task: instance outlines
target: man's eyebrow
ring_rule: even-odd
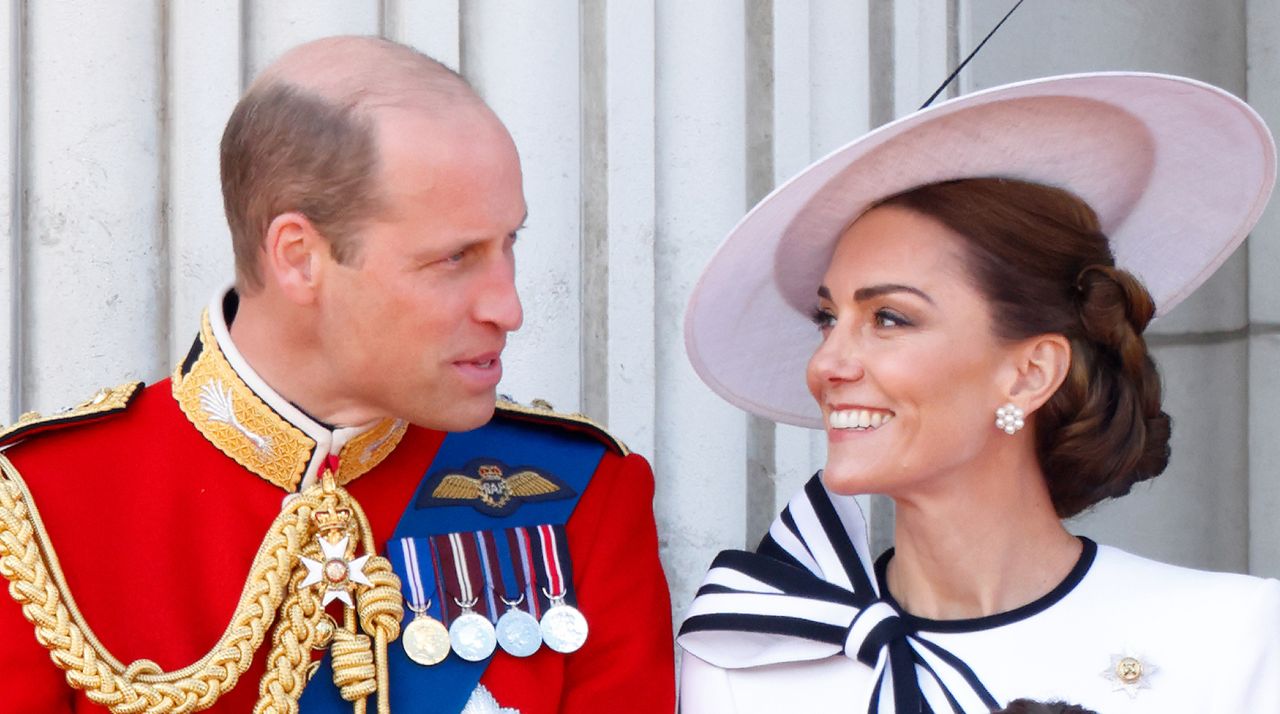
[[[854,292],[854,301],[863,302],[880,296],[897,292],[905,292],[916,295],[931,304],[935,304],[931,297],[919,289],[909,286],[897,284],[882,284],[859,289]],[[817,290],[817,295],[821,298],[828,300],[833,300],[830,289],[822,284]]]

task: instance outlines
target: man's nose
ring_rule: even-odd
[[[509,256],[491,271],[491,276],[481,288],[476,307],[478,321],[492,324],[506,332],[516,331],[523,323],[523,311],[514,280],[515,275],[514,260]]]

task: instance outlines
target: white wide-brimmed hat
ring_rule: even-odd
[[[1213,273],[1244,239],[1262,213],[1275,179],[1275,145],[1262,119],[1243,101],[1216,87],[1182,77],[1141,73],[1095,73],[1053,77],[996,87],[944,102],[882,126],[816,162],[766,197],[732,230],[707,265],[693,291],[685,318],[687,354],[700,377],[721,397],[750,412],[783,423],[822,428],[821,414],[805,386],[805,366],[821,338],[808,317],[816,303],[816,291],[843,230],[875,202],[920,185],[961,178],[996,177],[1019,179],[1066,189],[1087,202],[1096,212],[1120,266],[1140,277],[1155,299],[1158,315],[1165,314]]]

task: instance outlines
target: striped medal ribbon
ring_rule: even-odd
[[[588,637],[588,624],[582,613],[568,601],[570,594],[571,574],[566,572],[569,561],[563,526],[538,525],[536,530],[537,542],[534,549],[539,558],[543,573],[545,577],[542,592],[549,601],[549,607],[541,617],[540,626],[542,638],[551,649],[565,654],[574,652],[582,647]]]
[[[477,532],[476,537],[479,542],[491,599],[495,596],[507,607],[496,622],[496,633],[499,646],[506,652],[517,657],[527,657],[538,651],[543,643],[538,621],[520,605],[527,603],[524,585],[523,568],[517,566],[515,555],[519,554],[518,545],[513,549],[512,532],[508,530],[495,532]]]
[[[443,537],[448,549],[441,548],[442,554],[448,553],[450,563],[441,562],[440,567],[445,576],[447,591],[461,611],[449,624],[449,635],[453,651],[466,660],[474,662],[484,660],[493,654],[497,644],[495,628],[489,618],[474,609],[480,601],[473,588],[473,577],[483,583],[483,576],[479,574],[479,550],[473,538],[466,538],[468,534],[452,533]]]

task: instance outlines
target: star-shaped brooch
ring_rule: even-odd
[[[1151,677],[1158,671],[1158,667],[1142,658],[1135,653],[1126,648],[1119,654],[1112,654],[1110,666],[1101,672],[1101,676],[1114,684],[1112,691],[1123,691],[1132,699],[1138,696],[1139,690],[1151,688]]]
[[[316,536],[324,557],[323,562],[303,556],[299,556],[308,571],[307,577],[301,582],[300,587],[306,587],[320,583],[324,584],[325,590],[321,606],[326,606],[335,599],[340,600],[348,606],[355,606],[351,597],[352,583],[368,586],[374,585],[362,571],[369,555],[347,560],[345,555],[349,541],[349,535],[336,542],[332,542],[321,536]]]

